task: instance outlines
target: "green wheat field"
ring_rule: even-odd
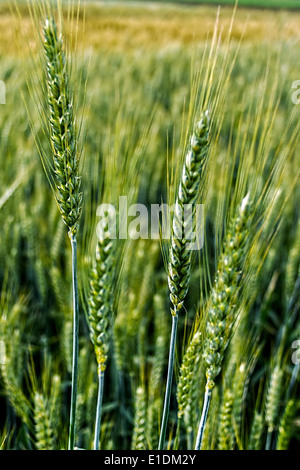
[[[145,2],[67,2],[47,1],[0,2],[0,450],[291,450],[299,448],[300,438],[300,221],[299,217],[300,121],[300,12],[225,7]],[[196,203],[203,207],[197,250],[190,250],[183,208],[192,207],[191,224],[195,228]],[[168,221],[162,209],[158,230],[152,232],[150,213],[152,207],[172,207]],[[104,203],[115,209],[112,215],[99,216]],[[129,211],[119,204],[125,200]]]

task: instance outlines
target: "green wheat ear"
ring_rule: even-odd
[[[284,370],[282,369],[280,364],[276,364],[271,373],[270,379],[266,396],[266,400],[265,419],[268,427],[267,431],[267,435],[266,450],[270,450],[271,446],[272,436],[273,432],[277,429],[279,420],[279,416],[281,404],[283,386]]]
[[[220,255],[216,274],[210,297],[207,306],[207,315],[205,331],[205,338],[203,352],[203,358],[206,364],[206,383],[203,408],[198,430],[195,449],[200,451],[205,426],[211,398],[212,391],[215,385],[215,381],[221,370],[226,348],[229,343],[232,328],[235,318],[235,310],[240,284],[240,280],[246,255],[248,251],[247,248],[249,241],[249,228],[252,221],[252,215],[253,207],[249,199],[249,193],[243,200],[236,213],[230,221],[223,245],[223,249]]]
[[[260,450],[262,447],[262,439],[264,428],[264,419],[263,415],[256,410],[255,411],[254,417],[250,433],[248,446],[248,450]]]
[[[186,412],[188,408],[192,407],[192,399],[193,377],[195,372],[195,368],[200,356],[199,352],[201,349],[201,343],[202,339],[200,331],[196,331],[190,342],[184,355],[180,369],[180,372],[177,390],[178,412],[178,419],[182,418]]]
[[[146,435],[147,423],[147,407],[146,396],[145,391],[143,386],[139,386],[136,391],[136,406],[134,424],[132,436],[131,450],[147,450],[147,439]]]
[[[289,444],[293,434],[293,428],[294,424],[293,422],[295,419],[297,411],[297,404],[294,399],[290,399],[287,403],[280,422],[278,433],[278,439],[277,441],[276,450],[289,450]]]
[[[35,430],[36,446],[38,450],[54,450],[54,441],[52,429],[49,414],[49,408],[47,405],[46,401],[42,395],[36,392],[34,398],[34,412]]]
[[[43,27],[44,45],[43,43],[46,60],[46,78],[50,137],[52,150],[53,162],[55,192],[61,214],[64,222],[67,226],[71,234],[75,235],[82,208],[82,194],[80,191],[81,181],[79,175],[79,164],[77,138],[75,120],[73,110],[73,100],[70,86],[66,60],[63,47],[63,39],[58,35],[56,25],[53,18],[47,18]]]
[[[88,316],[90,329],[90,334],[91,340],[94,346],[98,368],[101,373],[105,371],[108,357],[109,343],[109,337],[111,330],[112,322],[114,269],[115,263],[115,251],[114,242],[106,237],[98,239],[97,244],[95,261],[91,271],[90,280],[89,312]]]
[[[251,221],[251,214],[252,206],[247,195],[243,200],[236,215],[230,223],[224,244],[223,251],[220,256],[217,270],[211,295],[209,300],[206,327],[206,335],[203,356],[207,366],[206,371],[207,384],[206,385],[207,389],[212,390],[215,384],[215,380],[220,372],[225,350],[227,346],[230,333],[234,318],[233,314],[239,288],[240,278],[249,239],[249,224]]]
[[[183,303],[188,291],[191,269],[191,264],[192,250],[187,249],[188,240],[184,237],[186,227],[190,224],[191,220],[183,220],[185,213],[184,208],[188,205],[195,205],[199,194],[199,189],[205,167],[207,156],[209,132],[209,115],[207,110],[202,116],[200,121],[196,125],[190,141],[190,145],[184,163],[176,201],[173,219],[171,243],[169,255],[168,278],[168,282],[172,306],[171,311],[172,315],[176,315],[183,307]]]

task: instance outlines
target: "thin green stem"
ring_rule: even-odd
[[[197,437],[196,441],[195,450],[201,450],[202,441],[206,423],[208,414],[209,407],[211,399],[212,391],[211,389],[206,388],[205,391],[202,413],[198,429]]]
[[[99,446],[100,430],[101,426],[102,404],[103,399],[104,379],[104,371],[99,371],[98,376],[98,394],[97,399],[96,418],[95,425],[94,446],[94,450],[99,450]]]
[[[178,314],[174,314],[176,315],[172,315],[172,326],[170,343],[169,352],[169,357],[167,379],[165,395],[163,413],[162,419],[160,436],[158,450],[163,450],[164,445],[165,441],[166,431],[169,413],[171,393],[173,374],[174,368],[175,350],[177,330],[178,318]]]
[[[271,450],[272,439],[273,435],[273,431],[269,429],[268,429],[267,433],[266,446],[265,450],[269,451],[270,450]]]
[[[73,297],[73,348],[72,371],[71,405],[70,410],[70,416],[69,437],[68,450],[74,450],[75,434],[76,406],[77,398],[78,367],[79,333],[79,319],[78,296],[77,269],[77,247],[76,236],[72,232],[70,236],[72,251],[72,275]]]

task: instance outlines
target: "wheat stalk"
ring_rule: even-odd
[[[171,242],[169,255],[168,276],[168,282],[170,294],[171,305],[172,323],[166,388],[159,444],[159,450],[163,449],[169,412],[174,363],[175,349],[177,332],[178,314],[183,307],[183,303],[188,291],[191,268],[192,251],[187,248],[187,242],[185,230],[191,224],[195,210],[194,206],[198,198],[200,183],[202,180],[208,153],[209,115],[205,112],[195,127],[184,163],[175,206],[173,218]],[[193,204],[193,210],[187,220],[183,220],[185,213],[185,206]]]
[[[49,129],[53,162],[52,170],[53,170],[54,191],[62,219],[68,228],[72,251],[72,275],[73,297],[73,355],[71,401],[69,440],[69,449],[74,449],[77,390],[78,368],[78,349],[79,323],[78,300],[77,267],[77,245],[76,234],[82,207],[82,193],[80,189],[79,164],[75,119],[73,115],[73,102],[62,38],[58,33],[54,19],[50,17],[46,19],[43,27],[44,51],[46,62],[46,76]]]

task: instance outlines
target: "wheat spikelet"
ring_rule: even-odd
[[[235,440],[235,436],[232,423],[233,413],[234,396],[229,389],[226,389],[224,394],[223,401],[220,412],[219,417],[218,440],[218,448],[221,450],[233,450]]]
[[[177,439],[179,439],[180,429],[182,418],[186,429],[188,441],[188,448],[192,447],[194,423],[194,418],[197,405],[197,392],[199,387],[199,383],[197,379],[199,361],[201,357],[201,333],[197,330],[193,335],[184,354],[180,368],[177,389],[177,396],[178,410],[177,414],[178,418],[177,431]]]
[[[189,407],[192,406],[191,400],[192,400],[191,388],[193,384],[193,377],[195,372],[195,368],[197,361],[200,357],[199,353],[201,342],[201,333],[197,331],[192,338],[184,355],[180,369],[180,375],[177,388],[178,416],[179,420],[183,417]]]
[[[135,408],[136,406],[133,434],[131,446],[132,450],[143,450],[147,449],[146,428],[147,430],[147,409],[146,396],[144,388],[145,387],[139,386],[136,392]]]
[[[191,223],[191,218],[194,213],[194,209],[190,215],[189,220],[183,220],[185,213],[185,207],[189,204],[194,205],[197,200],[207,158],[209,131],[209,117],[207,111],[195,126],[193,135],[190,140],[190,145],[184,163],[175,206],[173,218],[171,243],[169,255],[168,277],[168,281],[172,306],[171,311],[172,315],[176,315],[181,309],[189,287],[189,283],[191,267],[191,259],[192,251],[187,249],[186,245],[185,230]]]
[[[239,289],[240,278],[242,272],[249,239],[249,226],[252,220],[251,213],[252,205],[249,200],[249,193],[243,200],[236,213],[230,221],[223,245],[223,250],[219,257],[218,266],[209,300],[207,306],[207,316],[205,328],[205,337],[203,351],[203,355],[206,365],[206,382],[203,407],[198,429],[195,449],[200,451],[204,431],[211,399],[212,390],[215,385],[215,380],[221,370],[226,348],[229,343],[232,328],[235,318],[235,306]]]
[[[51,423],[50,421],[49,410],[44,398],[40,393],[36,392],[34,398],[34,410],[35,432],[36,446],[38,450],[53,450],[53,436]]]
[[[249,368],[247,368],[245,363],[241,363],[237,368],[233,377],[234,385],[232,391],[234,398],[232,414],[233,427],[235,435],[235,442],[239,445],[241,441],[243,426],[243,422],[245,402],[245,398],[246,390],[248,385],[247,381],[249,380]]]
[[[268,432],[271,433],[277,428],[278,422],[279,409],[281,400],[281,396],[283,383],[283,371],[279,365],[276,365],[273,370],[271,376],[270,380],[267,394],[266,407],[265,418],[268,425]]]
[[[253,421],[250,434],[248,446],[248,450],[260,450],[262,447],[262,438],[264,427],[264,419],[261,413],[260,413],[256,410],[255,412]]]
[[[153,450],[157,449],[159,442],[159,434],[158,432],[160,424],[161,397],[159,396],[158,398],[154,398],[149,402],[147,412],[147,434],[149,449]]]
[[[293,421],[295,417],[297,409],[297,405],[294,399],[290,399],[287,404],[285,408],[284,412],[280,421],[276,449],[279,450],[288,450],[290,441],[292,436],[293,428]]]
[[[234,310],[238,292],[240,277],[244,259],[247,252],[247,242],[249,238],[249,224],[251,221],[251,206],[248,195],[243,201],[236,215],[230,223],[224,243],[223,251],[220,256],[213,287],[208,304],[207,311],[206,334],[204,348],[203,357],[207,365],[206,373],[207,383],[206,387],[210,390],[214,387],[216,378],[220,372],[225,350],[227,346],[232,324],[234,320]]]
[[[114,242],[107,237],[99,238],[97,244],[95,261],[91,272],[90,279],[89,311],[88,315],[90,330],[90,336],[94,346],[98,367],[100,371],[105,371],[108,356],[109,344],[109,337],[112,321],[113,297],[114,263],[115,259]]]
[[[53,18],[47,18],[43,27],[44,43],[44,49],[46,60],[46,81],[48,96],[49,126],[51,144],[53,155],[53,167],[56,190],[55,192],[61,214],[64,222],[67,226],[70,232],[75,236],[77,229],[77,225],[82,209],[82,194],[80,191],[80,186],[78,148],[75,120],[73,113],[73,100],[71,92],[65,56],[63,48],[63,40],[58,34],[56,25]]]

